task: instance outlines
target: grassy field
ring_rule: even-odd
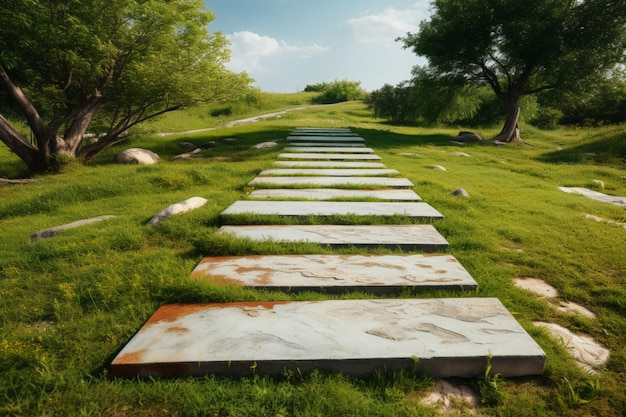
[[[450,243],[449,252],[456,256],[481,286],[478,291],[463,296],[498,297],[547,353],[546,371],[543,377],[490,380],[462,381],[482,392],[483,405],[476,413],[486,416],[624,416],[626,409],[626,228],[585,218],[586,213],[616,222],[626,222],[625,209],[559,191],[558,186],[596,187],[592,180],[603,180],[606,193],[626,197],[626,130],[622,127],[543,132],[523,125],[523,137],[532,146],[451,145],[459,129],[431,129],[392,126],[372,117],[361,102],[291,112],[281,117],[227,129],[164,137],[147,134],[106,152],[88,165],[71,164],[60,174],[37,178],[35,184],[0,186],[0,415],[15,416],[169,416],[432,416],[438,413],[418,400],[435,384],[431,378],[405,373],[381,374],[367,381],[324,371],[273,379],[261,375],[240,379],[216,377],[140,380],[112,379],[107,373],[107,364],[160,304],[174,302],[214,302],[252,300],[327,299],[332,296],[310,293],[293,295],[217,286],[188,280],[189,274],[204,255],[228,255],[330,252],[327,248],[301,244],[284,245],[244,242],[214,234],[221,224],[219,213],[250,191],[246,184],[262,170],[271,167],[281,149],[249,151],[252,144],[284,137],[293,127],[350,127],[363,136],[388,167],[396,169],[415,184],[414,191],[447,217],[434,225]],[[533,321],[550,321],[591,336],[612,351],[606,367],[591,375],[579,369],[561,342],[533,325]],[[557,312],[550,303],[514,286],[515,277],[539,277],[559,290],[560,300],[578,303],[597,314],[597,320]],[[218,126],[225,121],[206,117],[208,109],[195,109],[195,113],[174,114],[147,127],[145,131],[178,131]],[[210,200],[205,207],[147,228],[147,221],[165,206],[199,195]],[[148,147],[163,158],[158,166],[122,166],[114,164],[115,154],[127,147]],[[45,228],[102,215],[115,215],[113,219],[60,233],[54,238],[31,242],[28,235]],[[198,143],[217,140],[218,145],[192,160],[170,161],[170,157],[180,152],[179,141]],[[4,147],[0,147],[0,177],[18,177],[22,166]],[[268,111],[307,103],[300,95],[277,104],[269,97]],[[404,293],[397,297],[446,296],[450,293]],[[468,200],[449,196],[458,187],[470,193]],[[235,145],[218,143],[223,137],[239,138]],[[426,168],[434,164],[446,166],[447,172]],[[371,297],[368,293],[343,296],[349,298]],[[477,132],[487,138],[496,131],[485,130]]]

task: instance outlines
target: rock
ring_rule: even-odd
[[[464,152],[454,152],[453,154],[454,156],[463,157],[470,157],[471,155]]]
[[[157,164],[159,160],[159,156],[155,153],[151,151],[143,149],[137,148],[130,148],[118,154],[116,159],[117,163],[122,164],[131,164],[150,165]]]
[[[436,406],[441,413],[462,413],[475,414],[475,410],[479,407],[480,401],[476,392],[467,386],[463,385],[458,386],[450,383],[444,380],[438,380],[432,391],[426,396],[422,398],[422,403],[432,406]]]
[[[450,195],[452,196],[456,196],[468,198],[469,197],[469,193],[464,189],[463,188],[459,188],[451,193]]]
[[[430,165],[426,167],[435,170],[446,171],[448,170],[444,167],[440,165]]]
[[[458,141],[450,141],[451,146],[452,145],[459,146],[464,146],[465,144],[465,143]]]
[[[62,225],[39,231],[30,235],[30,240],[33,241],[37,240],[51,237],[55,236],[58,232],[69,229],[74,228],[93,223],[98,222],[109,219],[115,217],[111,215],[105,215],[93,218],[76,221],[68,224]]]
[[[460,131],[456,139],[458,141],[465,143],[474,143],[482,141],[482,138],[478,135],[472,132],[470,132]]]
[[[266,142],[262,142],[252,146],[252,147],[248,148],[251,150],[263,149],[267,149],[272,148],[278,146],[278,143],[274,141],[270,141]]]
[[[558,291],[553,287],[542,280],[535,278],[516,278],[513,283],[519,288],[527,290],[543,298],[552,299],[558,297]]]
[[[193,197],[189,199],[182,202],[171,205],[161,211],[152,218],[148,223],[148,225],[153,225],[173,215],[180,214],[199,208],[203,206],[207,203],[207,199],[200,197]]]
[[[200,146],[200,148],[205,149],[213,148],[216,146],[216,142],[214,141],[207,141],[209,142],[202,143]]]
[[[605,187],[605,183],[601,180],[592,180],[592,184],[596,187],[602,189],[606,188]]]
[[[172,160],[185,159],[190,159],[192,156],[200,154],[202,151],[202,149],[198,148],[197,147],[194,151],[182,154],[177,155],[171,158]]]
[[[222,138],[221,140],[220,138],[220,143],[227,144],[234,144],[238,143],[238,139],[236,138]]]
[[[195,148],[196,146],[196,145],[190,142],[180,142],[179,145],[183,150],[187,150],[189,151]]]
[[[0,178],[0,184],[26,184],[35,182],[38,180],[32,179],[10,179]]]

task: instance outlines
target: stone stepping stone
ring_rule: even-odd
[[[596,191],[581,187],[559,187],[560,190],[567,193],[581,195],[594,200],[612,204],[620,206],[626,208],[626,197],[613,196],[609,195]]]
[[[317,136],[332,137],[360,137],[357,133],[342,131],[292,131],[288,136],[304,136],[313,137]]]
[[[313,142],[289,142],[290,146],[307,147],[365,147],[365,143],[351,143],[347,142],[343,143],[333,143],[321,142],[317,143]]]
[[[248,214],[259,215],[270,215],[296,217],[301,216],[324,216],[343,215],[366,216],[405,216],[413,219],[428,220],[443,220],[444,216],[427,203],[419,202],[338,202],[316,201],[265,201],[241,200],[235,202],[220,214],[224,216],[231,216]]]
[[[284,167],[319,168],[385,168],[384,164],[377,162],[367,162],[323,161],[276,161],[274,165]]]
[[[374,150],[372,148],[362,147],[304,147],[288,146],[283,149],[283,151],[288,152],[318,153],[348,153],[361,154],[374,153]]]
[[[265,185],[266,186],[311,186],[330,187],[339,185],[350,186],[372,186],[394,188],[409,188],[413,186],[412,182],[405,178],[381,177],[341,177],[305,176],[273,177],[269,176],[265,177],[258,176],[247,184],[253,186]]]
[[[318,133],[320,132],[325,133],[323,132],[338,133],[354,133],[348,128],[297,128],[292,130],[292,132]]]
[[[370,160],[381,160],[382,158],[377,155],[373,154],[362,154],[344,153],[346,154],[338,153],[282,153],[277,157],[280,159],[289,159],[312,160],[361,160],[365,161]]]
[[[366,169],[368,168],[344,169],[339,168],[333,169],[323,169],[301,168],[295,168],[291,169],[268,169],[261,172],[258,176],[293,176],[297,175],[316,176],[350,177],[351,176],[385,176],[400,175],[399,171],[392,169]]]
[[[373,198],[375,199],[393,201],[417,201],[421,199],[414,191],[406,189],[357,190],[349,189],[315,188],[310,189],[260,189],[252,191],[247,197],[257,199],[297,199],[320,200],[327,200],[340,198],[365,199]]]
[[[381,247],[406,250],[419,250],[427,252],[435,252],[445,250],[449,244],[444,238],[432,225],[420,224],[413,225],[270,225],[222,226],[217,233],[226,234],[258,241],[295,242],[306,242],[337,247]]]
[[[342,293],[348,291],[364,291],[377,294],[396,292],[404,288],[421,289],[476,290],[478,286],[472,277],[452,255],[297,255],[285,256],[271,255],[262,256],[205,257],[190,274],[192,279],[209,281],[219,284],[233,284],[251,288],[290,291],[321,291],[335,293]]]
[[[287,137],[287,142],[298,141],[309,141],[320,142],[343,143],[365,143],[365,139],[361,137],[357,136],[334,136],[328,135],[324,136],[308,135],[291,135]]]
[[[112,361],[108,370],[113,377],[177,377],[213,374],[229,376],[282,375],[285,370],[306,374],[320,368],[360,377],[371,377],[378,371],[396,371],[425,372],[437,378],[461,377],[474,378],[483,376],[489,357],[493,373],[508,377],[540,375],[544,372],[545,353],[496,298],[450,298],[446,299],[398,299],[250,302],[163,305],[155,312]]]

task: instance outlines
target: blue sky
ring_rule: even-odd
[[[398,36],[417,31],[419,22],[428,18],[429,0],[393,0],[389,1],[373,0],[204,0],[208,9],[215,13],[217,19],[208,26],[211,31],[221,31],[231,42],[231,61],[226,67],[237,72],[245,71],[256,80],[257,86],[267,92],[292,92],[301,91],[309,84],[345,79],[361,82],[361,86],[369,91],[380,88],[386,83],[394,84],[410,78],[411,68],[417,64],[423,65],[425,61],[408,50],[404,50],[401,43],[393,41]]]

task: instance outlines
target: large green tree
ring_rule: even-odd
[[[431,69],[446,79],[462,79],[469,84],[488,85],[507,108],[503,129],[493,140],[500,142],[509,142],[519,140],[518,120],[520,113],[519,99],[523,96],[557,88],[567,89],[581,83],[591,77],[609,70],[624,60],[626,12],[626,0],[434,0],[431,19],[421,23],[418,33],[409,33],[401,39],[406,47],[427,58]]]
[[[130,128],[152,117],[202,101],[221,100],[245,93],[251,81],[246,74],[234,74],[225,69],[224,64],[229,58],[227,39],[218,32],[210,34],[207,26],[215,16],[205,9],[201,0],[4,0],[0,13],[0,139],[23,160],[31,171],[40,172],[48,170],[61,156],[86,160],[124,139]],[[97,133],[97,140],[93,140],[88,133]]]

